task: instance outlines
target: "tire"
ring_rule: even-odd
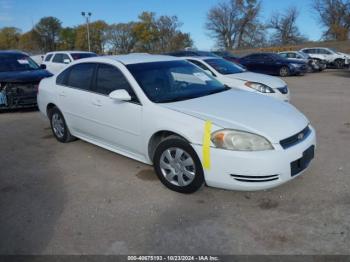
[[[60,112],[58,108],[54,108],[50,110],[50,114],[49,115],[50,119],[51,129],[55,137],[59,142],[63,143],[67,143],[75,140],[77,139],[73,136],[72,136],[67,126],[64,118],[62,113]]]
[[[286,77],[290,75],[290,71],[288,67],[284,66],[282,67],[281,67],[279,71],[279,75],[282,77]]]
[[[335,60],[334,64],[337,69],[340,69],[344,68],[344,64],[345,64],[343,60],[339,59]]]
[[[156,149],[153,160],[155,172],[162,183],[164,185],[168,188],[176,192],[188,194],[196,192],[204,183],[204,174],[201,162],[196,153],[189,143],[182,139],[172,137],[160,142]]]

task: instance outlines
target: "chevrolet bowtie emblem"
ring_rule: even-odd
[[[304,138],[304,134],[302,133],[301,132],[298,136],[298,140],[302,140]]]

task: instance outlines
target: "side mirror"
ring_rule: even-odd
[[[131,97],[129,93],[124,89],[119,89],[121,90],[116,90],[110,93],[109,96],[112,99],[118,101],[130,101],[131,99]]]
[[[42,69],[46,69],[48,67],[44,64],[41,64],[40,67]]]
[[[70,63],[70,59],[64,59],[63,62],[65,64],[69,64]]]

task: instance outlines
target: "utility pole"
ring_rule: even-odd
[[[90,20],[92,13],[90,12],[81,12],[81,15],[85,18],[86,18],[87,33],[88,45],[88,49],[90,53],[91,51],[90,37],[90,33],[89,26]]]

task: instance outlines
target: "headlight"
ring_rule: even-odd
[[[220,130],[215,132],[211,134],[211,140],[216,147],[229,150],[240,151],[256,151],[273,150],[272,144],[265,138],[261,136],[255,134],[242,131],[233,130],[227,129],[223,129],[225,130]]]
[[[246,82],[245,85],[246,86],[253,89],[257,90],[258,92],[265,93],[274,93],[274,90],[268,86],[265,85],[260,83],[254,82]]]

